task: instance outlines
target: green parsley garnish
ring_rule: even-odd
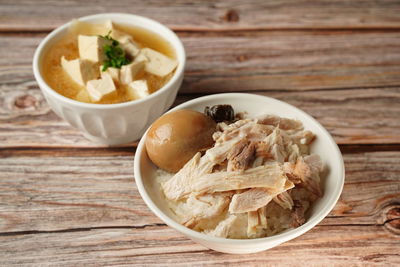
[[[99,36],[112,42],[103,46],[103,50],[106,57],[107,58],[103,61],[103,65],[102,72],[106,71],[108,67],[120,68],[124,65],[126,65],[130,63],[130,61],[126,56],[125,52],[120,46],[118,41],[114,39],[110,36],[111,32],[110,30],[107,35],[103,36]]]

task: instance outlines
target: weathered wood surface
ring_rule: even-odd
[[[400,143],[400,45],[400,34],[396,32],[369,32],[357,31],[353,33],[340,31],[314,32],[295,32],[254,32],[250,34],[214,34],[180,33],[188,53],[187,69],[183,86],[177,103],[205,94],[223,92],[252,92],[277,98],[301,108],[319,120],[332,134],[339,144],[359,144]],[[0,41],[8,48],[0,50],[0,147],[96,147],[97,145],[85,140],[79,132],[60,119],[49,109],[32,75],[31,61],[35,47],[44,35],[23,36],[8,34],[0,36]]]
[[[400,32],[396,31],[382,32],[368,31],[256,31],[240,33],[178,33],[186,48],[187,60],[184,84],[181,89],[181,93],[206,93],[240,91],[280,90],[291,91],[310,90],[366,88],[377,87],[391,87],[400,86],[400,78],[398,74],[400,70]],[[7,49],[0,50],[0,64],[1,68],[0,77],[5,90],[11,90],[20,87],[25,88],[35,86],[31,64],[34,51],[44,36],[43,34],[33,35],[0,34],[0,41]]]
[[[245,256],[235,256],[212,252],[188,239],[165,225],[149,211],[139,196],[134,182],[133,161],[134,152],[126,149],[100,150],[87,149],[82,151],[66,150],[51,150],[46,153],[36,150],[3,150],[0,155],[0,207],[0,264],[30,264],[83,265],[138,264],[153,264],[156,256],[158,263],[167,264],[261,264],[267,260],[270,265],[280,263],[302,265],[306,262],[322,264],[359,264],[400,263],[400,256],[396,249],[400,241],[400,151],[351,153],[344,155],[346,166],[346,184],[342,195],[335,209],[315,228],[301,237],[266,252]]]
[[[239,0],[229,1],[205,1],[201,0],[191,1],[133,1],[129,0],[117,1],[102,0],[98,1],[81,1],[77,2],[50,0],[1,0],[0,31],[40,31],[52,29],[74,18],[92,14],[110,12],[122,12],[143,15],[157,20],[166,24],[176,30],[232,30],[279,29],[358,28],[400,28],[400,8],[397,0],[385,0],[381,1],[365,0],[348,1],[342,0],[296,1],[281,0],[277,1],[252,0],[248,1]]]
[[[95,229],[88,231],[27,234],[12,236],[0,236],[0,251],[3,255],[0,260],[4,265],[41,265],[68,266],[109,266],[113,265],[144,266],[148,265],[169,266],[321,266],[398,266],[400,262],[400,257],[398,253],[398,246],[400,239],[378,225],[371,225],[363,227],[342,225],[343,226],[328,226],[318,225],[306,234],[272,249],[261,253],[245,255],[231,255],[210,251],[182,236],[172,229],[165,226],[147,227],[143,229]]]
[[[162,222],[150,212],[140,197],[134,182],[133,163],[134,151],[118,149],[112,150],[97,150],[87,149],[80,154],[80,150],[54,150],[45,152],[41,151],[20,151],[6,150],[0,153],[0,204],[0,233],[27,231],[55,231],[79,228],[106,227],[142,227]],[[389,210],[400,208],[400,151],[386,151],[384,152],[366,152],[345,154],[346,184],[338,204],[328,217],[320,224],[325,225],[381,225],[386,223]]]
[[[400,2],[396,0],[316,1],[182,1],[133,1],[129,0],[113,1],[0,0],[0,167],[0,266],[43,265],[70,266],[131,265],[166,265],[301,266],[400,266],[400,218]],[[251,255],[227,255],[208,250],[168,227],[149,210],[140,197],[134,182],[133,163],[136,143],[114,148],[99,147],[83,138],[81,134],[57,117],[47,106],[33,77],[31,66],[33,53],[40,41],[49,31],[73,18],[101,12],[123,12],[141,14],[164,23],[176,31],[185,45],[188,57],[184,83],[175,105],[202,95],[223,92],[250,92],[277,98],[299,107],[313,116],[329,130],[344,153],[346,180],[343,193],[334,209],[321,223],[301,237],[264,252]]]
[[[336,142],[340,144],[359,144],[400,143],[400,122],[399,118],[400,112],[400,87],[398,88],[382,88],[351,90],[343,90],[300,92],[255,92],[258,94],[273,97],[285,101],[302,109],[316,118],[334,137]],[[8,106],[1,107],[3,113],[0,119],[0,147],[96,147],[100,146],[86,140],[80,132],[58,117],[49,109],[38,89],[22,89],[13,95],[7,96],[10,100]],[[195,97],[191,95],[179,95],[175,103],[177,104]],[[27,106],[18,107],[15,103],[19,100],[23,103],[28,102]]]

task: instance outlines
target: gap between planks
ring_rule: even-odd
[[[299,88],[295,89],[277,88],[245,90],[235,91],[205,91],[200,93],[194,92],[183,92],[176,96],[179,97],[188,98],[192,99],[212,94],[231,93],[246,93],[250,94],[267,93],[273,92],[274,93],[281,93],[304,92],[321,92],[334,91],[357,90],[380,89],[396,89],[400,87],[400,84],[393,84],[389,85],[378,85],[357,87],[357,86],[330,87],[322,88]],[[1,84],[5,86],[16,86],[21,84],[28,83],[32,81],[31,79],[26,79],[13,82],[2,82]],[[185,71],[185,75],[197,74],[201,72]],[[233,77],[229,74],[227,75],[220,75],[220,77]],[[38,84],[34,87],[28,89],[39,89]],[[289,73],[280,72],[280,74],[284,75]],[[259,74],[257,73],[252,76],[258,76]],[[251,77],[251,75],[246,76]]]
[[[78,157],[97,156],[109,156],[116,155],[120,156],[125,155],[134,155],[135,153],[138,142],[134,142],[129,144],[113,147],[79,147],[74,148],[66,147],[14,147],[0,148],[0,158],[12,157],[35,156],[74,156]],[[400,143],[394,143],[392,144],[360,144],[356,145],[350,144],[342,144],[338,145],[343,154],[353,154],[371,152],[400,151]]]
[[[222,33],[229,35],[231,34],[236,35],[245,33],[266,32],[345,32],[354,33],[354,31],[360,32],[377,33],[383,33],[398,32],[400,29],[400,24],[399,26],[387,27],[389,26],[365,27],[351,27],[347,28],[337,27],[313,27],[309,28],[305,27],[297,27],[288,28],[283,27],[257,28],[224,29],[202,28],[197,28],[195,29],[183,27],[170,27],[170,29],[179,34],[188,34],[193,35],[197,34],[206,35],[218,35]],[[48,34],[56,28],[40,28],[36,29],[14,28],[6,29],[8,28],[0,28],[0,35],[29,35]]]
[[[166,227],[167,225],[163,223],[156,223],[152,224],[148,224],[136,226],[127,226],[123,225],[119,226],[111,226],[91,227],[69,228],[65,229],[55,230],[48,230],[50,231],[42,230],[22,231],[0,232],[0,236],[9,236],[24,235],[39,234],[60,233],[76,232],[87,231],[96,230],[117,229],[142,229],[158,227]]]
[[[393,84],[394,85],[371,86],[355,87],[357,86],[341,87],[334,87],[320,88],[300,89],[296,89],[295,91],[302,92],[319,92],[334,91],[353,90],[357,90],[380,89],[391,89],[391,88],[395,89],[399,88],[400,84],[399,85]],[[247,93],[251,94],[264,93],[272,92],[277,93],[287,93],[294,92],[293,89],[278,88],[274,89],[263,89],[245,90],[234,92],[226,92],[229,93]],[[178,95],[184,97],[195,97],[195,98],[208,95],[207,93],[199,93],[185,92]],[[215,94],[224,93],[223,91],[219,92],[215,92]],[[195,72],[188,72],[188,74],[195,74]],[[19,84],[22,82],[16,82],[15,84]],[[2,83],[5,84],[12,84],[10,83]],[[257,74],[253,75],[257,77]],[[226,75],[230,78],[231,76]],[[284,72],[280,74],[285,74]]]
[[[55,230],[42,230],[22,231],[0,232],[0,236],[11,236],[26,235],[43,234],[60,233],[79,232],[95,230],[119,229],[141,229],[154,228],[161,227],[159,228],[169,227],[163,223],[155,223],[153,224],[148,224],[136,226],[128,226],[124,225],[118,226],[111,226],[91,227],[69,228],[65,229]],[[340,227],[364,227],[373,226],[384,227],[386,223],[388,223],[396,220],[400,220],[400,218],[396,218],[392,219],[389,219],[382,223],[378,224],[326,224],[318,225],[318,227],[333,227],[331,226]]]

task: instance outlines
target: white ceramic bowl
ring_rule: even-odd
[[[67,32],[70,22],[63,25],[51,32],[40,44],[36,50],[33,61],[33,67],[34,75],[48,103],[56,114],[67,121],[73,126],[81,130],[88,139],[98,143],[109,145],[113,145],[125,143],[139,139],[149,125],[171,106],[182,83],[186,58],[184,48],[177,35],[165,26],[153,20],[136,15],[115,13],[105,13],[80,18],[78,20],[93,23],[99,23],[110,20],[118,24],[129,25],[144,28],[156,33],[169,42],[175,50],[179,64],[174,75],[167,84],[157,91],[149,96],[139,100],[115,104],[95,104],[79,102],[63,96],[54,91],[44,80],[41,73],[41,69],[43,58],[48,49],[60,39]]]
[[[180,109],[190,109],[203,112],[205,106],[210,106],[218,104],[231,104],[236,112],[242,111],[246,111],[251,117],[267,113],[289,118],[297,119],[303,122],[305,129],[311,130],[317,136],[316,140],[312,143],[311,151],[321,156],[322,161],[327,165],[327,176],[321,180],[324,194],[323,197],[315,202],[308,213],[308,218],[305,224],[297,228],[285,231],[279,234],[269,237],[255,239],[241,240],[212,237],[192,230],[178,223],[168,216],[168,211],[164,204],[163,200],[153,184],[156,168],[149,159],[146,152],[145,144],[146,132],[139,144],[135,155],[134,170],[135,180],[140,193],[143,199],[150,209],[162,220],[167,224],[195,241],[207,247],[217,251],[228,253],[250,253],[262,251],[276,246],[282,243],[297,237],[309,230],[321,221],[332,209],[336,203],[342,191],[344,180],[344,164],[340,150],[331,136],[318,122],[309,115],[295,107],[281,101],[272,98],[250,94],[229,93],[225,94],[219,94],[202,97],[189,101],[178,106],[169,112]]]

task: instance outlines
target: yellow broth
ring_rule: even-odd
[[[65,56],[67,60],[75,59],[79,57],[77,38],[79,34],[90,35],[103,35],[107,34],[104,28],[99,25],[79,22],[79,27],[74,27],[74,22],[67,34],[48,50],[44,57],[42,68],[42,74],[45,80],[51,88],[63,96],[82,102],[90,103],[107,104],[119,103],[134,100],[128,96],[126,88],[119,83],[117,93],[105,97],[97,102],[93,102],[90,98],[85,87],[78,84],[70,78],[68,74],[61,68],[61,57]],[[123,25],[114,25],[115,28],[132,36],[135,41],[143,48],[147,47],[155,50],[171,58],[176,58],[175,52],[170,43],[157,34],[148,30],[142,28]],[[174,73],[173,72],[164,77],[159,77],[141,70],[134,79],[146,79],[150,93],[155,92],[170,80]]]

